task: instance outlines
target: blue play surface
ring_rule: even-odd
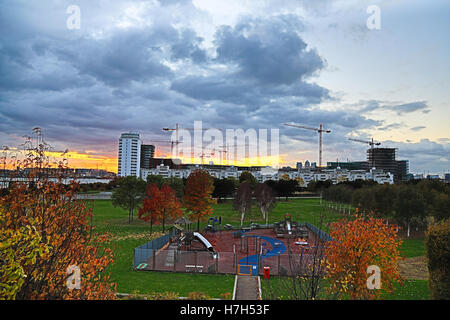
[[[286,247],[283,242],[271,237],[265,236],[251,235],[245,237],[257,237],[267,242],[262,244],[267,248],[268,244],[272,247],[261,255],[261,259],[269,258],[273,256],[277,256],[278,254],[282,254],[286,251]],[[239,265],[252,265],[252,275],[258,275],[258,263],[259,255],[255,254],[241,259],[239,261]]]

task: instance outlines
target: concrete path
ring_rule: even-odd
[[[172,243],[169,247],[168,252],[166,258],[165,266],[170,267],[170,266],[174,266],[175,260],[175,256],[177,248],[178,247],[176,243]]]
[[[235,291],[234,300],[256,300],[260,299],[260,290],[259,286],[260,284],[259,280],[257,276],[243,276],[237,275],[235,283]]]

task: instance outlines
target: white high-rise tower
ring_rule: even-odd
[[[118,161],[118,175],[123,177],[124,176],[133,176],[140,177],[141,142],[139,133],[135,132],[131,132],[127,133],[122,133],[119,140]]]

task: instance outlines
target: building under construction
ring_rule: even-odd
[[[408,160],[396,161],[397,152],[397,148],[371,148],[367,150],[367,161],[370,167],[380,169],[386,172],[391,172],[394,176],[394,181],[398,182],[406,180],[406,176],[409,171],[409,164]]]

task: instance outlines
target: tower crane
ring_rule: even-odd
[[[377,146],[381,144],[380,142],[374,142],[373,138],[369,141],[357,139],[349,138],[348,140],[364,143],[369,144],[371,147],[372,150],[374,147],[374,145],[378,145]]]
[[[293,124],[288,123],[284,123],[285,126],[287,126],[304,129],[315,131],[319,133],[319,168],[322,167],[322,139],[323,141],[322,134],[325,133],[330,133],[331,131],[332,130],[323,129],[323,125],[321,122],[319,128],[314,128],[306,126]]]
[[[378,146],[382,143],[380,142],[375,142],[372,136],[372,139],[368,141],[366,140],[357,139],[349,138],[349,140],[357,142],[365,143],[370,145],[370,149],[373,150],[375,145]],[[374,165],[374,159],[375,157],[373,153],[372,154],[372,162],[371,166],[373,169]]]
[[[180,129],[185,130],[190,130],[188,131],[195,130],[199,130],[203,131],[212,129],[210,128],[200,128],[202,129],[194,128],[181,128],[177,122],[175,128],[171,128],[165,127],[161,129],[166,132],[171,132],[175,131],[176,136],[175,141],[175,142],[178,146],[179,142],[179,131]],[[192,152],[191,156],[192,160],[194,156]],[[178,154],[178,148],[177,150],[177,156]],[[216,130],[220,130],[222,129],[218,129]]]

